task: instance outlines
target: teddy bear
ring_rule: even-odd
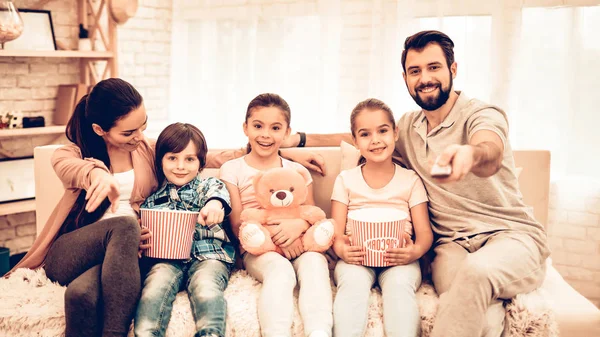
[[[266,171],[259,172],[253,179],[256,200],[260,205],[261,209],[245,209],[240,216],[242,223],[239,232],[240,243],[245,250],[254,255],[259,255],[269,251],[274,251],[282,254],[281,249],[274,244],[271,238],[274,226],[266,225],[268,219],[289,219],[302,218],[312,226],[300,237],[305,251],[323,252],[331,247],[334,237],[334,223],[332,219],[327,219],[323,210],[316,206],[304,205],[308,192],[307,182],[303,175],[295,169],[289,168],[273,168]]]

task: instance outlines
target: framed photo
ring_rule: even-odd
[[[6,50],[23,50],[46,51],[52,51],[56,50],[56,44],[52,20],[50,11],[48,10],[18,9],[18,10],[23,21],[24,28],[22,34],[17,39],[5,43],[4,48]]]

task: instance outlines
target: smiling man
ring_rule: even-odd
[[[515,171],[513,154],[508,138],[508,123],[505,112],[499,108],[469,97],[453,88],[453,80],[457,75],[457,64],[454,59],[453,42],[447,35],[438,31],[422,31],[406,39],[402,55],[403,75],[409,93],[422,109],[404,114],[398,122],[400,135],[396,145],[396,153],[406,165],[420,176],[426,188],[430,200],[429,207],[433,229],[436,235],[432,276],[435,287],[440,296],[440,303],[431,337],[501,336],[505,313],[501,301],[532,290],[541,284],[545,275],[545,261],[549,254],[544,227],[533,218],[533,209],[523,203]],[[337,146],[342,139],[352,142],[350,135],[306,135],[299,133],[290,137],[292,146]],[[446,176],[432,176],[432,162],[452,169]],[[319,157],[310,156],[294,159],[304,164],[309,162],[323,170]]]

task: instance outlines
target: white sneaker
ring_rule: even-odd
[[[325,331],[321,330],[313,330],[309,335],[309,337],[329,337],[329,336]]]

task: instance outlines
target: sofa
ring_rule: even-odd
[[[552,265],[551,259],[547,260],[548,272],[541,288],[530,293],[521,295],[505,304],[506,316],[504,336],[559,336],[567,337],[600,336],[600,310],[566,283]],[[0,336],[11,335],[55,336],[64,334],[64,317],[63,304],[64,288],[49,281],[42,270],[35,271],[22,269],[12,274],[9,279],[0,281],[0,294],[3,298],[0,308]],[[243,270],[235,270],[225,294],[228,303],[227,336],[261,336],[257,319],[256,302],[261,285]],[[547,225],[550,155],[548,151],[514,151],[516,166],[522,168],[519,181],[525,202],[533,206],[536,219]],[[63,189],[50,164],[51,155],[59,144],[34,148],[37,232],[40,232],[52,210],[60,198]],[[315,202],[329,214],[331,192],[335,178],[342,168],[348,168],[356,163],[356,153],[352,146],[292,149],[290,151],[313,151],[323,155],[327,169],[325,176],[313,173]],[[193,320],[186,295],[182,292],[177,297],[167,336],[193,336]],[[425,280],[417,294],[422,322],[422,336],[428,336],[434,320],[438,297],[429,281]],[[365,336],[383,336],[381,308],[382,302],[378,290],[374,289],[371,294],[368,325]],[[293,336],[303,336],[301,320],[296,306],[293,328]],[[206,169],[201,173],[205,176],[218,176],[218,169]]]

